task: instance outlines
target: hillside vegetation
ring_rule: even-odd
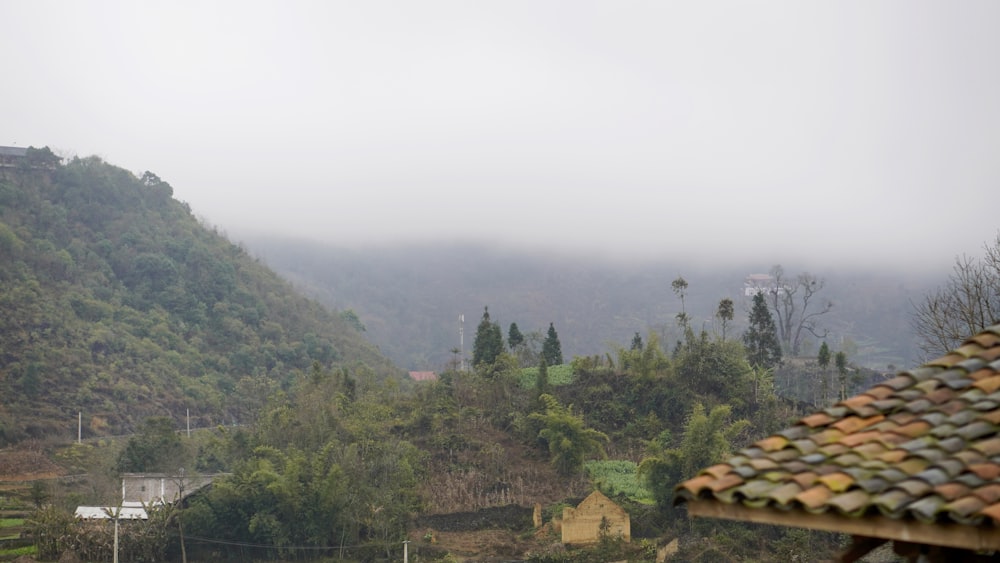
[[[350,308],[336,314],[303,297],[240,247],[196,221],[187,207],[173,199],[171,186],[150,172],[139,177],[93,157],[49,164],[0,169],[0,261],[1,439],[22,447],[0,452],[0,477],[36,481],[22,496],[37,506],[28,526],[40,559],[56,560],[69,548],[96,560],[110,560],[111,527],[77,522],[72,516],[75,505],[118,502],[122,471],[228,473],[183,505],[171,505],[127,534],[126,554],[146,553],[145,560],[210,560],[342,558],[353,561],[399,560],[406,538],[414,556],[424,560],[497,557],[549,561],[653,560],[656,547],[679,537],[682,561],[783,561],[830,553],[840,542],[834,535],[713,522],[691,522],[672,503],[675,484],[800,416],[805,402],[827,403],[879,375],[855,368],[838,348],[832,366],[818,357],[780,361],[776,335],[774,322],[759,295],[746,325],[755,338],[742,337],[736,323],[721,331],[700,322],[716,308],[686,297],[687,281],[675,279],[681,312],[668,321],[672,340],[661,341],[662,330],[631,331],[629,347],[610,342],[566,357],[555,324],[528,320],[503,307],[484,307],[478,328],[467,333],[474,366],[453,355],[437,380],[414,385],[363,339],[364,323]],[[631,515],[632,543],[605,536],[591,549],[565,549],[557,528],[563,510],[596,488],[615,498]],[[74,479],[53,487],[40,477],[4,468],[4,459],[25,461],[37,443],[24,438],[72,435],[77,411],[85,412],[86,436],[136,433],[58,448],[50,474],[74,474]],[[177,432],[187,408],[205,430],[190,437]],[[540,504],[545,524],[535,529],[529,511]],[[567,317],[585,317],[588,310],[567,310]],[[538,330],[514,331],[515,323]]]
[[[34,152],[44,162],[0,169],[0,440],[0,444],[55,434],[75,437],[77,412],[84,413],[84,436],[125,433],[150,414],[181,418],[189,408],[195,426],[249,421],[272,391],[288,386],[295,374],[318,362],[323,368],[343,367],[364,377],[383,379],[397,372],[363,337],[351,322],[294,292],[286,282],[217,232],[199,223],[186,205],[172,198],[172,187],[149,171],[141,177],[93,157],[75,158],[63,164],[45,148]]]

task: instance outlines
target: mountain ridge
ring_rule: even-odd
[[[180,418],[189,408],[196,425],[236,423],[253,416],[269,391],[284,387],[316,362],[325,369],[341,367],[371,378],[401,377],[401,372],[355,329],[348,319],[297,293],[290,284],[215,230],[196,221],[189,206],[174,199],[171,186],[151,172],[138,176],[94,157],[76,158],[47,167],[7,166],[0,175],[0,329],[0,393],[0,444],[56,434],[75,434],[77,413],[84,413],[84,435],[114,434],[133,429],[142,418],[156,414]]]

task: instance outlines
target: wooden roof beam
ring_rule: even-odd
[[[853,563],[866,555],[873,550],[889,541],[883,538],[875,538],[860,536],[852,536],[852,544],[839,556],[838,561],[841,563]]]
[[[692,516],[717,518],[813,529],[910,543],[950,547],[974,551],[1000,551],[1000,529],[987,526],[974,526],[941,523],[927,524],[912,520],[898,520],[879,515],[854,518],[834,513],[810,513],[800,510],[783,511],[767,507],[750,508],[738,503],[728,504],[710,500],[696,499],[685,502],[688,512]]]

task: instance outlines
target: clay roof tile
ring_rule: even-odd
[[[980,512],[994,521],[994,525],[1000,523],[1000,503],[996,503],[998,504],[993,504],[981,510]]]
[[[795,496],[795,500],[808,509],[818,509],[826,503],[826,501],[833,497],[834,493],[828,487],[821,485],[816,485]]]
[[[975,450],[987,457],[992,457],[1000,454],[1000,437],[995,437],[980,441],[970,446]]]
[[[894,432],[910,438],[916,438],[925,434],[931,429],[931,425],[925,421],[917,420],[895,430]]]
[[[864,442],[860,442],[861,445],[854,447],[854,451],[858,453],[866,459],[876,459],[887,451],[886,447],[878,442],[866,440]],[[860,437],[868,433],[856,435]],[[845,443],[846,439],[841,442]]]
[[[838,493],[846,491],[848,487],[856,481],[851,476],[842,472],[838,472],[823,476],[818,481],[834,492]]]
[[[838,495],[828,501],[828,504],[832,506],[842,513],[852,516],[858,516],[865,511],[869,504],[870,500],[869,495],[865,492],[860,490],[857,490]]]
[[[947,482],[934,487],[933,492],[938,495],[949,501],[965,496],[970,493],[970,488],[964,484],[952,482]]]
[[[926,364],[927,366],[940,367],[950,367],[965,359],[966,356],[956,353],[951,353],[931,361]]]
[[[999,409],[981,414],[977,419],[983,420],[989,422],[993,424],[1000,425],[1000,409]]]
[[[986,393],[991,393],[999,389],[1000,389],[1000,374],[998,374],[978,380],[973,386],[984,391]]]
[[[774,452],[782,449],[789,443],[789,439],[779,436],[772,436],[770,437],[756,442],[756,445],[766,452]]]
[[[875,511],[894,519],[912,518],[925,523],[955,522],[959,525],[980,525],[985,519],[1000,525],[1000,325],[996,325],[971,338],[955,351],[915,369],[904,372],[842,402],[805,417],[795,424],[741,451],[726,463],[713,466],[677,487],[679,501],[698,498],[726,503],[739,502],[749,508],[770,506],[789,510],[794,502],[810,513],[834,512],[857,518]]]
[[[978,357],[988,362],[992,362],[1000,358],[1000,346],[995,346],[980,353]]]
[[[841,444],[854,448],[863,444],[871,443],[878,439],[881,433],[874,431],[869,431],[867,432],[861,432],[847,435],[840,440]],[[880,448],[884,451],[884,446]]]
[[[710,482],[707,485],[710,490],[716,493],[724,490],[733,488],[743,484],[744,480],[738,475],[734,473],[730,473],[721,478]]]
[[[811,471],[795,474],[791,479],[804,489],[816,483],[820,477],[817,473]]]
[[[958,519],[965,518],[973,514],[981,511],[986,505],[981,499],[973,495],[967,495],[947,504],[944,507],[953,517]]]
[[[820,412],[803,418],[800,422],[812,428],[814,428],[827,425],[835,419],[828,414]]]
[[[988,504],[1000,502],[1000,483],[990,483],[974,490],[971,493]]]
[[[968,466],[968,470],[976,474],[980,478],[989,481],[996,480],[999,475],[1000,477],[1000,465],[993,463],[979,463]]]
[[[865,394],[866,394],[872,397],[876,400],[882,400],[887,398],[892,395],[895,391],[891,388],[887,386],[880,384],[866,391]]]
[[[909,454],[904,450],[895,449],[886,452],[877,458],[888,463],[897,463],[903,460]]]
[[[841,402],[840,404],[845,406],[850,409],[854,409],[870,403],[876,399],[869,395],[865,394],[861,394],[849,398]]]
[[[925,398],[935,404],[941,404],[953,398],[955,394],[954,390],[947,387],[941,387],[929,393]]]
[[[708,488],[709,484],[715,481],[715,478],[709,475],[701,475],[681,483],[678,487],[689,492],[691,495],[696,496],[703,490]]]
[[[850,416],[839,421],[831,426],[847,434],[850,434],[873,425],[885,419],[885,415],[880,414],[865,418],[854,416]]]
[[[994,333],[988,332],[983,332],[972,337],[968,340],[978,344],[985,349],[995,348],[996,349],[1000,349],[1000,336]]]

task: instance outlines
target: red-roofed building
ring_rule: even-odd
[[[432,371],[410,371],[409,376],[415,381],[435,381],[439,378],[436,373]]]

